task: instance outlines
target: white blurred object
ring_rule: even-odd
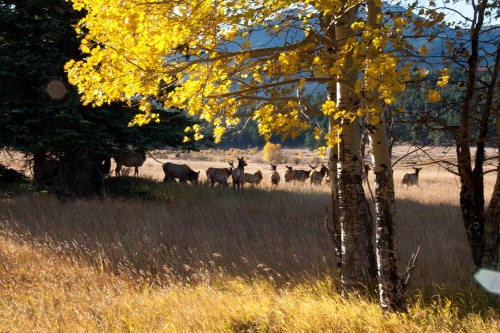
[[[481,269],[473,275],[476,281],[488,291],[492,293],[499,294],[500,296],[500,272],[485,269]]]

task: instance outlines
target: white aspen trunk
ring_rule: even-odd
[[[352,122],[344,119],[341,123],[342,131],[338,148],[339,158],[337,174],[339,183],[338,202],[340,214],[341,242],[342,246],[341,251],[342,262],[341,281],[344,290],[351,291],[365,291],[369,274],[366,231],[365,226],[366,202],[362,185],[360,147],[361,131],[358,118]],[[337,83],[337,105],[340,110],[349,110],[353,111],[357,109],[358,101],[357,97],[349,86],[353,87],[359,73],[352,67],[352,57],[347,55],[345,61],[343,80]],[[336,41],[339,47],[344,43],[348,37],[353,36],[351,25],[354,21],[356,13],[356,9],[348,11],[336,21],[335,30]]]
[[[397,222],[395,198],[393,175],[389,151],[383,119],[376,125],[370,128],[370,134],[372,145],[372,154],[373,158],[375,182],[376,238],[376,250],[378,273],[379,298],[381,307],[385,310],[406,311],[406,307],[403,287],[399,269],[399,253],[397,245]]]
[[[341,242],[340,212],[338,199],[339,189],[339,183],[337,175],[338,153],[338,145],[328,148],[329,157],[328,170],[330,183],[332,210],[333,229],[326,225],[329,234],[334,244],[337,267],[340,274],[342,265]],[[335,30],[332,24],[334,18],[330,15],[326,15],[324,16],[320,16],[320,26],[324,34],[330,38],[333,42],[335,39]],[[324,50],[323,55],[323,63],[327,68],[332,66],[336,58],[335,48],[326,46]],[[336,87],[338,82],[334,79],[330,79],[327,84],[327,100],[333,101],[337,101],[337,94]],[[329,132],[336,130],[335,125],[339,123],[332,116],[328,116]]]
[[[378,280],[380,304],[384,310],[406,311],[406,305],[402,283],[399,271],[399,258],[397,246],[397,223],[394,184],[391,160],[386,134],[383,114],[375,125],[368,126],[372,151],[375,178],[376,212],[376,251],[378,271]],[[378,28],[382,25],[377,21],[377,16],[381,13],[381,9],[374,0],[367,0],[367,24],[373,28]],[[373,105],[379,105],[382,112],[381,100],[378,93],[374,90],[366,93]],[[371,117],[369,116],[367,121],[371,124]],[[369,56],[376,56],[374,53]]]
[[[357,120],[352,123],[344,122],[342,125],[341,142],[339,144],[339,158],[338,169],[339,191],[338,202],[340,213],[341,239],[342,249],[341,253],[342,261],[341,281],[343,286],[346,290],[362,290],[366,287],[368,275],[368,255],[366,249],[366,234],[364,226],[366,209],[364,209],[365,203],[365,199],[362,184],[359,150],[360,137],[359,128],[359,121]]]
[[[339,194],[339,185],[337,173],[337,165],[339,160],[338,155],[338,145],[329,148],[329,174],[331,194],[332,208],[333,228],[332,239],[334,243],[337,267],[341,271],[342,263],[341,238],[340,212],[338,196]],[[336,99],[336,82],[332,79],[327,86],[327,99],[335,101]],[[336,122],[331,115],[329,117],[329,131],[334,130],[334,126]]]
[[[337,175],[338,153],[338,145],[330,148],[329,151],[329,173],[331,193],[332,206],[333,228],[333,239],[335,247],[335,252],[337,263],[337,268],[341,269],[342,266],[341,241],[340,210],[339,205],[338,195],[339,191],[339,187]],[[329,120],[330,128],[331,128],[334,121],[330,116]]]

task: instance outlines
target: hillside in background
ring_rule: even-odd
[[[394,131],[396,141],[426,144],[432,143],[446,145],[453,139],[445,133],[432,132],[426,126],[408,123],[409,115],[420,114],[431,111],[433,107],[424,97],[422,86],[430,85],[432,79],[417,85],[409,86],[398,102],[391,107],[393,111],[400,107],[404,107],[406,111],[402,113],[396,113]],[[423,37],[414,37],[414,32],[410,29],[406,30],[405,34],[412,39],[412,44],[417,50],[425,45],[430,50],[425,62],[416,60],[414,65],[428,68],[429,72],[428,78],[436,78],[438,75],[433,67],[433,59],[439,62],[445,50],[446,41],[454,40],[464,49],[469,49],[470,45],[466,40],[470,32],[464,29],[453,29],[449,27],[441,27],[439,32],[424,28],[423,36],[433,34],[437,37],[430,41]],[[256,121],[243,119],[241,123],[227,133],[219,146],[224,148],[229,147],[262,147],[265,143],[264,138],[259,135]],[[274,34],[268,33],[265,28],[256,28],[249,36],[249,42],[257,47],[262,48],[276,47],[296,43],[304,38],[303,30],[297,29],[291,29],[288,33]],[[500,30],[490,26],[484,28],[485,33],[481,39],[481,66],[491,65],[496,48],[495,44],[500,37]],[[322,141],[318,142],[314,138],[311,129],[303,133],[295,139],[276,137],[270,138],[273,143],[281,143],[287,147],[303,147],[316,148],[322,145]],[[325,84],[306,84],[306,94],[316,102],[326,99]],[[384,3],[383,11],[394,14],[404,14],[407,10],[404,6]],[[447,101],[455,100],[459,94],[459,90],[449,88],[442,91],[443,96]],[[451,123],[458,122],[458,112],[450,112],[448,119]],[[242,44],[243,40],[237,39],[234,45],[226,45],[226,50],[231,51],[238,49],[236,43]],[[317,118],[318,123],[326,130],[328,125],[323,116]],[[455,70],[454,75],[457,80],[463,79],[465,75],[461,70]],[[311,25],[319,30],[317,22],[311,19]],[[414,13],[412,19],[426,19]],[[364,19],[364,8],[361,8],[360,17]],[[463,58],[464,64],[468,58]],[[273,25],[271,20],[268,26]],[[458,69],[461,64],[457,64]]]

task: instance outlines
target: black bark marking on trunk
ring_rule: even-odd
[[[383,309],[395,311],[406,311],[406,301],[404,297],[398,264],[399,260],[398,256],[395,236],[396,234],[396,226],[393,217],[395,214],[395,202],[391,202],[394,198],[393,194],[394,190],[393,182],[388,169],[383,171],[375,172],[376,182],[376,204],[377,212],[376,243],[378,267],[379,289],[380,302]]]

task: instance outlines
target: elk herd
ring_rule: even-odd
[[[263,175],[260,170],[254,173],[245,173],[245,167],[247,164],[244,157],[237,157],[238,163],[235,168],[233,161],[228,161],[229,168],[219,168],[209,167],[206,171],[207,181],[211,187],[217,184],[223,186],[230,186],[228,181],[231,177],[233,189],[242,189],[245,183],[256,185],[260,184],[263,179]],[[295,169],[291,166],[285,165],[286,169],[284,176],[285,182],[305,182],[309,178],[312,185],[320,185],[325,178],[325,183],[329,183],[328,168],[323,164],[321,164],[318,171],[318,166],[309,165],[310,170],[299,169]],[[197,172],[193,170],[186,164],[178,164],[167,162],[161,164],[164,172],[164,182],[175,182],[184,183],[188,182],[193,183],[198,183],[200,171]],[[115,175],[120,176],[122,166],[130,167],[134,167],[134,176],[138,178],[138,168],[143,165],[146,158],[145,150],[142,149],[131,152],[127,152],[114,155],[113,157],[116,163]],[[418,185],[418,179],[421,168],[413,168],[416,172],[405,174],[402,180],[402,184],[407,186]],[[278,186],[281,180],[281,177],[277,170],[277,165],[270,164],[272,173],[270,179],[272,185]],[[364,169],[363,178],[365,178],[371,168],[368,164],[364,164]]]

